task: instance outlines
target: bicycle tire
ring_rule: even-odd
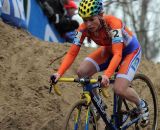
[[[138,123],[128,128],[130,130],[155,130],[157,129],[158,115],[158,106],[157,95],[153,84],[149,78],[146,75],[142,74],[136,74],[131,84],[131,87],[135,89],[139,96],[146,101],[147,101],[149,108],[150,118],[150,122],[146,127],[142,128]],[[118,101],[118,106],[119,104],[118,110],[119,114],[122,110],[123,112],[125,107],[126,110],[136,107],[135,105],[130,102],[129,102],[124,99],[122,101],[122,99]],[[121,115],[120,119],[122,120],[123,116],[122,118],[123,115]],[[139,88],[142,87],[142,89]],[[141,93],[142,91],[142,95]]]
[[[82,109],[83,112],[85,109],[84,109],[86,106],[85,104],[86,104],[86,100],[85,99],[80,100],[73,104],[66,117],[66,120],[64,124],[64,130],[72,130],[73,128],[72,129],[71,128],[68,128],[70,123],[70,119],[71,119],[71,117],[75,109]],[[90,129],[90,127],[92,127],[92,126],[89,126],[89,128],[90,130],[98,130],[98,126],[97,126],[96,118],[93,111],[92,111],[92,109],[90,109],[90,112],[92,116],[92,119],[93,121],[89,122],[90,125],[93,125],[93,128]],[[77,130],[84,130],[84,125],[83,122],[85,123],[86,120],[85,119],[84,120],[83,119],[80,119],[80,122],[78,123],[79,124],[79,127],[77,128]],[[73,123],[73,124],[70,125],[73,125],[75,121],[71,121],[71,123]],[[83,118],[83,117],[81,116],[83,113],[81,113],[80,118],[82,117]],[[71,127],[74,127],[74,126],[71,126]],[[82,121],[84,121],[82,122]],[[82,123],[82,124],[81,123]],[[81,126],[80,126],[81,125]]]

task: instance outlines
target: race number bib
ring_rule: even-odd
[[[116,43],[123,42],[123,38],[121,29],[114,29],[116,30],[111,30],[110,32],[112,36],[112,43]]]

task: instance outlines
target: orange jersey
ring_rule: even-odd
[[[58,72],[61,76],[70,66],[73,62],[78,53],[83,42],[85,38],[85,37],[89,37],[91,39],[97,44],[101,46],[103,46],[107,48],[110,48],[110,52],[113,56],[108,67],[105,71],[105,75],[106,75],[109,77],[113,74],[115,70],[118,66],[123,56],[131,53],[138,48],[139,48],[139,44],[137,40],[131,31],[123,24],[121,20],[113,16],[109,15],[104,15],[103,18],[108,26],[109,26],[109,33],[106,32],[105,28],[102,28],[98,31],[98,35],[94,35],[96,34],[91,32],[89,34],[84,23],[80,25],[80,26],[75,37],[74,42],[63,61],[58,71]]]

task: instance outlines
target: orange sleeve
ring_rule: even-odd
[[[105,71],[104,73],[109,79],[111,77],[118,66],[122,58],[122,56],[123,44],[121,43],[115,43],[117,44],[112,44],[112,50],[113,56],[108,67]]]
[[[62,76],[65,72],[71,65],[76,57],[80,49],[80,46],[78,46],[74,44],[70,47],[70,48],[68,52],[64,58],[61,65],[60,66],[58,70],[58,73]]]

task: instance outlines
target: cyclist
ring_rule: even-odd
[[[145,127],[149,121],[149,112],[147,103],[142,99],[138,95],[133,88],[128,87],[131,81],[132,81],[139,65],[141,60],[141,48],[139,43],[137,39],[133,34],[124,24],[121,20],[111,15],[103,15],[103,4],[102,0],[82,0],[79,5],[78,13],[82,18],[84,22],[80,26],[75,37],[74,42],[71,46],[62,63],[59,68],[57,73],[52,75],[56,77],[55,81],[57,81],[65,72],[71,65],[76,57],[79,51],[85,37],[91,39],[100,46],[99,48],[84,59],[77,71],[78,77],[85,77],[89,76],[90,77],[97,72],[104,70],[104,74],[102,75],[102,79],[101,83],[103,87],[108,86],[109,82],[109,78],[113,75],[117,67],[119,66],[118,71],[113,89],[115,93],[124,98],[136,104],[136,105],[140,111],[141,121],[141,126]]]

